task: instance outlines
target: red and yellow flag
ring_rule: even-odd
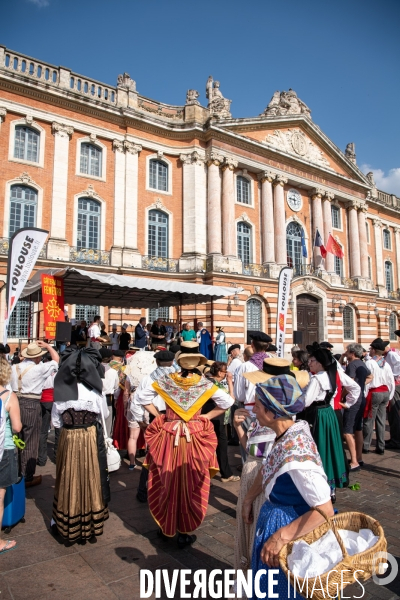
[[[42,296],[44,319],[45,338],[54,340],[56,336],[56,322],[65,322],[64,307],[64,295],[63,278],[42,274]]]

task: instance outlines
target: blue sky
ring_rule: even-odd
[[[255,116],[263,111],[275,90],[287,90],[290,86],[311,109],[314,122],[343,150],[348,142],[355,142],[358,165],[364,170],[373,169],[379,188],[400,195],[400,76],[400,0],[249,0],[242,2],[235,0],[15,0],[1,3],[0,42],[9,48],[113,85],[118,74],[127,71],[136,82],[139,93],[170,104],[184,104],[187,88],[199,89],[201,102],[205,105],[205,83],[210,74],[221,82],[221,92],[231,100],[233,117]]]

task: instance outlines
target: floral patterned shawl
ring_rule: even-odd
[[[202,376],[195,374],[191,377],[183,377],[176,373],[161,376],[152,386],[163,399],[169,407],[181,417],[186,422],[190,420],[196,412],[200,410],[207,400],[211,398],[219,388],[211,381]]]
[[[263,488],[268,499],[277,478],[284,473],[294,470],[312,470],[320,472],[323,477],[326,478],[321,459],[316,445],[311,435],[308,423],[304,421],[299,420],[287,430],[283,436],[276,441],[263,467]]]

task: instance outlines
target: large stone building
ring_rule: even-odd
[[[77,266],[103,272],[232,286],[232,297],[213,304],[213,326],[224,325],[228,341],[245,343],[247,330],[262,329],[275,337],[278,273],[284,264],[294,267],[287,335],[287,349],[291,344],[293,330],[303,331],[303,344],[328,338],[340,348],[353,339],[366,345],[376,335],[395,340],[400,306],[400,198],[375,188],[372,174],[365,175],[357,168],[354,144],[349,144],[343,153],[312,120],[311,111],[292,91],[276,93],[260,116],[232,119],[229,101],[221,94],[219,83],[210,77],[206,84],[207,107],[200,104],[198,91],[188,90],[184,106],[172,106],[139,95],[135,82],[126,73],[119,76],[116,88],[12,51],[0,46],[0,190],[2,238],[0,246],[0,279],[5,282],[8,239],[17,228],[31,224],[50,230],[48,241],[37,266]],[[324,261],[313,243],[317,228],[326,244],[330,232],[343,248],[343,261],[329,253]],[[26,337],[28,302],[20,302],[13,316],[10,333],[14,338]],[[135,324],[141,311],[100,308],[104,320]],[[182,309],[182,321],[200,319],[210,325],[211,305],[196,305]],[[98,309],[79,305],[69,307],[70,316],[80,318]],[[177,310],[159,308],[163,318],[177,319]],[[5,293],[3,285],[0,307],[4,315]],[[142,312],[151,321],[158,311]]]

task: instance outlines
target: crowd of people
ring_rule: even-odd
[[[0,397],[6,413],[6,430],[0,465],[0,517],[6,488],[16,482],[19,474],[15,433],[25,442],[20,469],[27,487],[42,483],[35,467],[47,462],[47,439],[50,421],[55,430],[56,479],[51,532],[70,542],[83,541],[102,534],[108,514],[110,491],[105,440],[112,437],[115,448],[128,453],[130,471],[141,468],[136,497],[138,502],[147,502],[162,539],[176,538],[179,549],[193,544],[207,510],[211,479],[219,471],[223,485],[240,480],[235,539],[235,569],[278,568],[278,555],[284,544],[318,526],[324,518],[312,508],[319,507],[328,516],[333,515],[337,489],[349,485],[351,474],[362,469],[376,428],[376,454],[400,447],[400,353],[379,337],[371,342],[368,352],[359,344],[349,344],[344,353],[334,356],[330,342],[315,343],[305,349],[292,348],[292,362],[278,357],[271,338],[265,332],[253,332],[250,346],[230,345],[227,349],[223,328],[219,328],[214,349],[209,332],[199,322],[197,333],[187,324],[179,331],[167,332],[165,325],[157,321],[148,332],[144,318],[138,321],[132,350],[124,327],[119,335],[113,325],[110,344],[106,346],[99,316],[86,331],[86,345],[72,343],[60,353],[43,341],[31,343],[22,352],[22,361],[10,366],[7,347],[0,347]],[[240,446],[241,464],[234,468],[229,462],[228,444]],[[279,570],[279,591],[286,598],[288,580]],[[13,540],[0,540],[0,553],[12,549],[17,543]],[[387,415],[390,428],[390,441],[384,439]],[[267,577],[261,576],[261,590],[266,591]],[[150,344],[154,352],[140,352]],[[145,454],[142,465],[137,459]]]

